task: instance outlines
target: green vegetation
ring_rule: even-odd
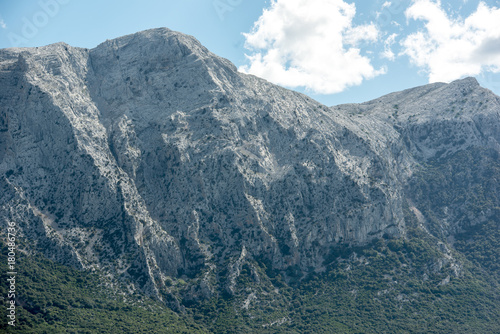
[[[410,228],[410,236],[405,239],[378,240],[367,246],[355,248],[346,246],[333,249],[324,273],[310,275],[301,279],[283,279],[287,274],[271,270],[265,264],[256,261],[250,264],[257,269],[260,281],[256,283],[250,265],[244,265],[236,286],[237,292],[234,297],[223,295],[187,307],[185,314],[177,315],[157,301],[130,297],[128,302],[104,289],[97,275],[78,271],[55,263],[40,256],[20,257],[18,267],[18,286],[22,307],[17,308],[19,325],[15,330],[7,329],[4,320],[0,331],[7,333],[224,333],[483,333],[500,331],[500,300],[498,282],[483,272],[498,263],[482,256],[481,242],[467,251],[471,254],[452,252],[453,258],[465,264],[456,273],[453,261],[444,261],[444,255],[436,246],[436,240],[416,228]],[[243,307],[245,301],[252,292],[255,296],[248,304],[248,308]],[[2,284],[1,294],[6,297],[6,285]],[[2,263],[2,274],[8,271]],[[465,257],[475,259],[468,262]]]
[[[496,209],[496,213],[493,219],[483,223],[469,227],[464,232],[457,235],[456,240],[454,244],[455,248],[467,257],[471,261],[475,264],[476,274],[488,277],[491,276],[493,282],[500,284],[500,209]]]
[[[479,221],[492,218],[496,213],[496,219],[498,223],[498,210],[500,206],[500,158],[497,151],[476,148],[458,152],[450,156],[432,161],[423,166],[421,171],[414,176],[409,185],[409,193],[416,205],[428,220],[427,228],[435,236],[443,237],[448,234],[468,230]],[[443,219],[450,222],[450,227],[442,224]]]
[[[127,301],[122,296],[110,294],[110,290],[105,289],[98,275],[79,271],[50,261],[39,255],[27,256],[17,253],[17,265],[16,288],[18,295],[17,301],[22,305],[17,308],[17,324],[15,328],[7,325],[5,300],[7,296],[6,274],[7,270],[6,259],[7,249],[2,242],[2,260],[0,264],[0,277],[2,283],[0,293],[3,298],[0,327],[1,333],[158,333],[206,333],[202,326],[186,317],[179,316],[169,309],[152,300],[142,300],[137,296],[127,297]]]
[[[483,333],[500,331],[500,316],[499,289],[486,280],[471,273],[469,264],[456,275],[453,269],[453,263],[445,263],[439,268],[443,255],[432,245],[431,240],[413,238],[409,239],[380,240],[364,248],[342,247],[334,250],[335,259],[324,274],[315,275],[290,285],[284,284],[278,276],[272,279],[275,287],[279,287],[280,294],[272,306],[262,293],[257,293],[258,298],[248,310],[241,308],[243,298],[214,299],[199,308],[200,318],[216,333],[423,333]],[[259,287],[248,284],[241,289],[258,291]],[[271,325],[278,320],[284,320],[281,325]]]

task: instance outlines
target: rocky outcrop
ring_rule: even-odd
[[[404,197],[423,225],[436,236],[453,243],[454,235],[465,230],[471,226],[491,219],[495,220],[495,209],[500,203],[497,179],[498,175],[500,144],[500,98],[487,89],[482,88],[474,78],[466,78],[449,84],[437,83],[390,94],[362,104],[337,106],[333,108],[354,117],[351,118],[365,124],[371,117],[380,120],[396,131],[398,140],[405,148],[413,163],[403,183],[405,186]]]
[[[165,29],[153,29],[106,42],[91,50],[76,48],[61,43],[38,48],[0,50],[0,184],[3,194],[0,200],[0,222],[16,221],[30,246],[63,263],[91,270],[100,270],[131,284],[129,289],[138,289],[163,298],[171,293],[171,279],[182,278],[198,286],[198,293],[206,297],[217,291],[218,282],[226,282],[229,292],[244,263],[261,258],[280,271],[294,266],[304,273],[323,270],[323,261],[337,243],[363,244],[383,236],[405,236],[405,186],[422,160],[453,153],[466,145],[498,148],[498,98],[469,79],[449,84],[436,84],[396,93],[360,105],[345,105],[328,108],[303,95],[238,72],[230,62],[209,52],[195,38]]]

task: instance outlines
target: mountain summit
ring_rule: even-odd
[[[126,283],[128,291],[138,291],[170,301],[179,309],[179,300],[195,301],[225,293],[235,296],[241,293],[238,283],[242,272],[250,272],[254,284],[267,284],[258,264],[280,273],[286,282],[325,272],[340,246],[361,247],[378,240],[407,238],[413,217],[420,229],[435,238],[441,264],[447,263],[460,278],[461,262],[448,251],[456,234],[493,218],[499,205],[498,184],[487,190],[494,194],[480,210],[470,208],[479,185],[473,165],[454,170],[458,158],[471,155],[479,167],[485,160],[498,167],[500,132],[500,99],[471,78],[448,83],[431,84],[387,95],[365,103],[326,107],[304,95],[277,86],[256,77],[239,73],[232,63],[211,53],[194,38],[162,27],[106,41],[90,51],[60,43],[38,48],[0,50],[0,220],[3,225],[15,220],[29,249],[45,254],[49,258],[77,268],[105,273],[114,282]],[[427,167],[448,165],[451,179],[461,175],[460,185],[441,175],[431,181]],[[431,202],[424,192],[444,186],[461,192]],[[189,286],[180,293],[170,283],[182,279]],[[485,167],[484,173],[496,173]]]

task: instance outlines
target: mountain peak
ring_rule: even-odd
[[[163,72],[167,77],[153,81],[159,85],[163,85],[178,76],[179,82],[198,77],[204,82],[219,69],[223,69],[229,72],[236,73],[237,69],[231,62],[212,53],[195,38],[191,36],[165,28],[158,28],[143,31],[106,41],[90,51],[93,67],[99,73],[106,73],[109,66],[117,66],[122,69],[117,72],[138,72],[126,74],[125,78],[147,80]],[[152,84],[151,80],[148,85]]]
[[[450,84],[460,84],[465,85],[463,84],[470,85],[479,86],[479,84],[476,78],[472,77],[465,77],[467,78],[458,79],[451,82]]]
[[[94,50],[108,49],[112,49],[116,51],[122,51],[130,48],[134,52],[141,56],[153,56],[153,51],[164,53],[180,52],[184,55],[193,54],[200,57],[215,56],[196,39],[192,36],[188,35],[165,28],[155,28],[108,40],[98,45]]]
[[[481,87],[480,86],[480,85],[476,79],[477,78],[471,77],[466,77],[466,78],[455,80],[451,82],[447,85],[447,87],[452,88],[457,88],[463,90],[463,89],[467,89],[468,91],[472,91],[473,89]]]

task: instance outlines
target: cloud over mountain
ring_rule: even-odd
[[[500,8],[490,7],[484,2],[480,2],[475,12],[465,18],[454,18],[445,11],[440,1],[417,0],[405,12],[407,19],[425,21],[424,28],[407,36],[403,43],[403,49],[402,53],[407,55],[414,64],[425,69],[428,73],[429,82],[443,81],[448,82],[466,76],[477,75],[489,71],[496,73],[500,72]]]
[[[379,31],[374,24],[354,25],[353,20],[356,14],[356,6],[340,0],[295,0],[291,1],[276,0],[271,3],[270,8],[265,10],[254,26],[252,31],[245,35],[247,48],[252,52],[248,57],[249,65],[240,67],[241,71],[257,75],[278,84],[294,88],[303,87],[315,93],[328,94],[340,92],[348,87],[361,84],[364,80],[372,78],[386,71],[374,68],[369,57],[362,54],[358,44],[363,41],[376,42],[379,37]]]

